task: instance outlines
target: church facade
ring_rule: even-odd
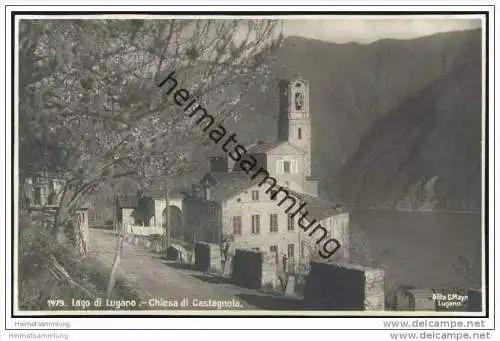
[[[230,240],[234,248],[248,248],[275,253],[278,262],[283,262],[283,267],[290,269],[306,263],[319,253],[325,258],[332,256],[333,245],[319,245],[318,238],[324,241],[331,239],[339,240],[341,246],[332,258],[347,260],[349,255],[348,246],[348,213],[342,213],[334,204],[318,198],[318,183],[311,178],[311,122],[309,106],[309,85],[305,80],[298,79],[291,81],[280,81],[278,87],[280,101],[277,140],[273,142],[258,142],[245,146],[246,153],[245,158],[250,158],[259,164],[250,175],[243,162],[237,162],[227,155],[215,156],[210,159],[210,170],[196,186],[193,194],[183,199],[183,228],[186,235],[197,241],[220,243],[224,240]],[[307,207],[308,214],[301,222],[300,213],[291,207],[296,206]],[[286,197],[278,196],[276,188],[281,188]],[[325,230],[313,228],[313,224],[320,224]],[[279,186],[274,186],[268,181],[272,177]],[[294,197],[294,201],[284,202],[289,195]],[[312,228],[304,229],[305,225]]]

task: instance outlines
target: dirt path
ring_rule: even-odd
[[[133,286],[142,300],[142,305],[152,309],[164,309],[173,308],[172,304],[164,301],[177,302],[188,299],[190,303],[187,309],[218,309],[214,306],[208,307],[202,307],[198,304],[210,304],[207,300],[218,301],[230,301],[234,299],[239,302],[240,309],[258,309],[257,307],[248,303],[241,298],[246,296],[252,297],[257,296],[264,298],[258,291],[242,288],[223,282],[219,278],[185,268],[179,268],[180,264],[167,263],[156,255],[132,245],[124,243],[123,256],[120,266],[120,277]],[[91,233],[89,249],[89,257],[95,258],[106,267],[111,269],[114,257],[114,253],[116,246],[116,236],[109,231],[97,229],[91,229]],[[167,307],[162,306],[159,302],[163,302]]]

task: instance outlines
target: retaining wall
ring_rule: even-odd
[[[370,268],[349,264],[332,263],[321,261],[313,261],[311,264],[311,269],[306,279],[304,298],[304,305],[307,309],[316,310],[355,310],[378,311],[385,309],[384,281],[385,273],[383,269]]]
[[[232,260],[232,278],[236,284],[245,287],[258,289],[264,287],[276,288],[277,283],[277,267],[274,253],[256,251],[258,250],[244,249],[236,249],[235,254]]]
[[[212,270],[221,271],[221,251],[219,245],[212,243],[200,242],[196,242],[194,250],[195,260],[195,268],[201,271],[205,271]]]

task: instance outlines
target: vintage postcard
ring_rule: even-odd
[[[247,14],[200,13],[184,14],[77,14],[17,13],[13,18],[13,168],[12,279],[13,316],[179,316],[183,315],[336,316],[485,316],[487,305],[487,210],[485,185],[488,112],[485,103],[487,66],[486,53],[486,14],[403,13]]]

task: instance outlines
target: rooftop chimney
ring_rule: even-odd
[[[228,172],[228,164],[227,157],[225,156],[212,156],[214,157],[210,157],[210,172]]]

